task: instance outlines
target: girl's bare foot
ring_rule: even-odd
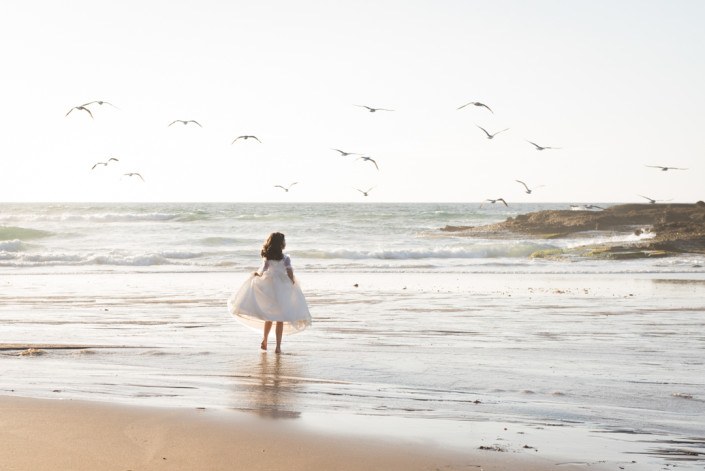
[[[282,348],[278,347],[275,349],[275,353],[280,354],[281,354],[281,349]]]
[[[265,351],[267,350],[267,345],[266,341],[262,341],[261,344],[260,348]]]

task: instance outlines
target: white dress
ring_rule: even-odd
[[[287,269],[291,267],[291,260],[286,254],[282,260],[265,260],[259,272],[261,276],[250,275],[243,285],[228,300],[228,309],[235,318],[246,326],[261,331],[265,321],[284,322],[284,333],[289,334],[299,332],[311,324],[311,316],[303,293],[297,279],[293,284],[287,273]]]

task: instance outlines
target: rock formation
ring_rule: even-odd
[[[595,231],[603,231],[613,233],[633,233],[640,235],[645,232],[653,232],[653,237],[637,241],[631,244],[587,246],[580,249],[583,255],[598,256],[610,258],[633,258],[643,256],[664,256],[681,253],[694,253],[705,254],[705,203],[701,201],[694,204],[626,204],[613,206],[601,211],[576,210],[547,210],[519,215],[503,222],[481,226],[445,226],[442,231],[454,232],[470,237],[480,237],[487,238],[500,237],[504,238],[514,236],[544,238],[577,237],[582,233],[588,236]]]

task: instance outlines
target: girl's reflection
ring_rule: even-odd
[[[297,379],[301,376],[296,373],[296,359],[286,355],[270,355],[266,353],[261,353],[259,362],[251,366],[251,371],[243,371],[240,363],[239,374],[234,376],[239,379],[244,376],[251,380],[243,384],[236,384],[236,393],[241,391],[245,393],[246,409],[266,417],[275,418],[298,418],[302,412],[293,410],[296,400],[296,394],[299,383]]]

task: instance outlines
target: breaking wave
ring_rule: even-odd
[[[128,255],[118,255],[114,254],[102,255],[84,255],[65,253],[43,253],[39,254],[23,253],[14,253],[4,250],[0,244],[0,266],[30,267],[35,266],[86,266],[90,265],[111,266],[132,266],[139,267],[178,264],[188,264],[188,260],[201,258],[204,254],[200,252],[176,251],[167,251],[159,253]]]
[[[530,243],[518,243],[514,244],[480,244],[470,247],[442,247],[430,249],[426,248],[418,249],[389,249],[367,250],[350,250],[342,249],[298,251],[294,254],[298,257],[317,259],[349,259],[353,260],[368,259],[399,260],[442,259],[495,258],[524,258],[536,251],[554,247],[550,245]]]
[[[183,222],[200,221],[211,218],[210,214],[204,211],[192,211],[188,212],[129,212],[123,213],[117,212],[95,213],[91,214],[69,213],[45,215],[37,215],[26,219],[30,221],[41,222],[68,223],[82,222],[89,223],[119,223],[142,222]]]
[[[0,241],[0,252],[17,252],[21,251],[25,249],[25,245],[20,240],[16,239],[14,240],[4,241]]]

